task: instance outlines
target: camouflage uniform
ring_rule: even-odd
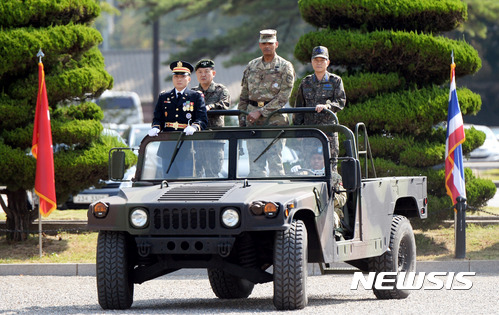
[[[290,62],[281,57],[276,54],[271,63],[264,63],[263,57],[259,57],[249,62],[244,72],[242,82],[242,89],[238,109],[249,112],[260,110],[262,115],[252,124],[246,121],[246,115],[239,118],[239,126],[263,125],[268,116],[276,110],[283,108],[288,101],[293,85],[295,75],[293,66]],[[267,145],[263,143],[259,144],[252,142],[248,148],[250,160],[252,164],[250,175],[261,176],[265,174],[264,169],[267,161],[271,175],[284,175],[281,153],[282,149],[282,142],[280,141],[273,145],[267,153],[267,160],[260,158],[254,165],[253,162],[260,153]],[[269,124],[274,125],[288,125],[287,117],[282,114],[275,114],[269,119]]]
[[[199,91],[203,93],[205,97],[205,101],[206,107],[210,109],[221,110],[228,110],[230,105],[230,97],[228,89],[223,85],[212,81],[212,82],[207,90],[203,90],[200,84],[196,87],[192,88],[192,90]],[[224,121],[223,116],[215,115],[208,115],[208,127],[224,127]]]
[[[328,109],[336,113],[343,109],[346,101],[346,97],[341,77],[331,73],[326,72],[322,80],[318,80],[315,74],[307,75],[302,81],[300,85],[295,103],[295,108],[304,107],[311,107],[315,108],[318,104],[328,105]],[[293,115],[293,123],[296,125],[325,125],[332,124],[332,118],[329,114],[325,113],[304,113],[306,114],[297,113]],[[329,135],[332,156],[337,157],[339,149],[337,133]],[[304,148],[303,152],[310,152],[309,148]],[[336,170],[336,162],[333,162],[333,170]]]
[[[214,144],[211,140],[209,143],[205,143],[201,142],[196,144],[196,173],[198,177],[217,177],[222,167],[223,161],[223,142],[220,142],[220,145]],[[199,85],[192,89],[203,93],[205,97],[205,103],[207,108],[218,110],[225,110],[229,109],[230,103],[230,97],[228,89],[224,85],[216,83],[212,81],[212,82],[206,91]],[[208,128],[213,127],[224,127],[224,116],[214,115],[208,115]],[[216,154],[217,159],[213,159]],[[207,163],[208,160],[212,163]]]

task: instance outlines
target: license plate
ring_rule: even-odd
[[[89,204],[94,202],[95,201],[108,197],[110,195],[104,194],[78,194],[73,197],[73,203],[78,204]]]

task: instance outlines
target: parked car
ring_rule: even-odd
[[[143,113],[140,99],[137,93],[129,91],[116,91],[106,90],[100,97],[94,100],[95,103],[100,106],[104,113],[103,123],[126,124],[130,125],[131,124],[143,123]]]
[[[149,129],[151,129],[151,124],[143,123],[141,124],[134,124],[129,127],[124,133],[123,136],[125,139],[128,146],[132,148],[137,148],[139,147],[142,140],[147,134]]]
[[[469,157],[469,161],[499,161],[499,142],[496,136],[492,130],[488,126],[480,125],[471,125],[465,124],[466,129],[473,127],[477,130],[484,132],[486,136],[486,138],[483,145],[476,149],[471,152]]]
[[[75,195],[70,195],[67,201],[63,204],[58,206],[58,210],[73,209],[87,209],[89,205],[93,202],[106,197],[117,195],[121,188],[127,187],[130,184],[126,182],[118,182],[107,180],[100,180],[98,184],[90,187],[81,191]],[[127,143],[119,134],[116,130],[104,128],[101,135],[106,135],[116,137],[121,143]],[[126,173],[126,179],[131,179],[135,173],[135,167],[131,167]]]

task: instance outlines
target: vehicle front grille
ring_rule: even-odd
[[[203,231],[214,230],[217,226],[217,211],[213,208],[190,209],[184,208],[179,209],[177,208],[170,209],[166,208],[164,209],[154,209],[153,214],[152,221],[154,229],[161,231],[183,231],[187,232],[192,231]]]
[[[159,202],[166,201],[217,201],[225,195],[234,186],[220,185],[200,186],[186,185],[174,187],[166,191],[158,200]]]

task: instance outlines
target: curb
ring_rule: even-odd
[[[85,263],[49,264],[0,264],[0,276],[88,276],[95,277],[96,273],[96,265],[92,263]],[[499,274],[499,261],[495,260],[452,260],[450,261],[418,261],[416,265],[417,272],[474,272],[484,274]],[[329,274],[349,274],[359,270],[345,263],[332,263],[326,272]],[[206,269],[182,269],[171,274],[168,276],[185,277],[207,277]],[[309,264],[309,275],[314,276],[321,275],[319,264]]]

